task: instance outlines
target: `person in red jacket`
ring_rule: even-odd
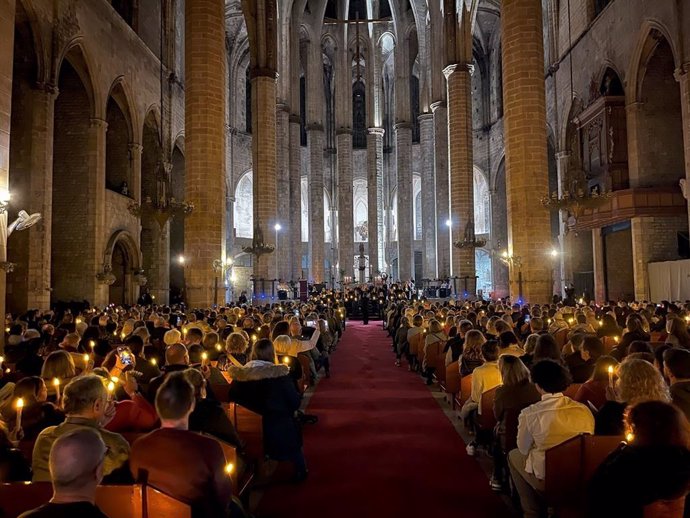
[[[182,372],[169,373],[157,392],[155,400],[156,409],[161,421],[161,428],[142,437],[133,443],[130,458],[130,471],[137,482],[146,483],[178,500],[188,503],[192,509],[192,518],[219,518],[228,516],[232,498],[232,487],[231,480],[227,473],[223,450],[216,440],[188,430],[190,416],[196,403],[194,389]]]
[[[155,408],[139,393],[137,381],[129,372],[124,375],[125,380],[122,386],[129,399],[118,401],[116,405],[114,418],[107,424],[106,429],[110,431],[118,433],[135,432],[147,432],[152,430],[158,426],[158,417]]]

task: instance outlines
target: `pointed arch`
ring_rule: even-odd
[[[91,71],[94,67],[90,66],[92,62],[84,48],[81,37],[74,39],[65,46],[57,61],[56,72],[54,80],[54,84],[58,84],[58,80],[62,66],[66,59],[74,69],[79,77],[86,91],[90,106],[90,112],[93,118],[104,118],[103,103],[96,101],[103,97],[99,94],[97,84],[93,81]]]

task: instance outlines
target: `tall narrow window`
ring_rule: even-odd
[[[247,67],[246,71],[245,82],[245,124],[247,133],[252,133],[252,109],[251,111],[252,103],[252,90],[250,76],[250,67]]]
[[[365,89],[364,84],[360,79],[353,84],[353,98],[352,102],[353,106],[353,148],[366,148],[366,137],[367,133],[366,120]]]
[[[418,77],[412,75],[411,78],[410,92],[411,96],[411,102],[412,134],[412,142],[419,143],[420,139],[419,114],[420,116],[420,99],[419,101],[420,94],[419,90],[420,86]]]
[[[300,76],[300,146],[307,146],[306,121],[306,81],[304,76]]]
[[[237,185],[235,193],[234,216],[234,223],[236,231],[236,237],[241,238],[253,238],[253,179],[252,172],[250,171],[242,176]]]

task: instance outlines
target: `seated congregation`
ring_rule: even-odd
[[[8,323],[0,373],[0,516],[42,518],[70,516],[120,518],[142,516],[212,518],[244,516],[257,501],[252,496],[274,483],[293,483],[305,480],[308,472],[302,445],[302,425],[316,423],[316,418],[300,411],[304,392],[322,376],[331,376],[329,359],[344,331],[345,309],[335,298],[306,304],[284,303],[259,307],[230,306],[185,313],[182,307],[147,306],[92,308],[25,314]]]
[[[405,360],[410,371],[419,373],[428,385],[439,384],[468,437],[467,454],[475,456],[484,451],[491,459],[489,484],[494,491],[507,494],[526,518],[549,516],[626,517],[683,517],[690,485],[690,338],[688,331],[690,305],[633,303],[566,306],[562,304],[523,306],[489,302],[461,303],[406,300],[393,302],[387,307],[384,324],[392,338],[397,367]]]

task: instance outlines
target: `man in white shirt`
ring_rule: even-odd
[[[545,451],[581,433],[594,434],[594,418],[587,407],[570,399],[562,394],[571,382],[570,374],[565,367],[552,360],[541,360],[533,366],[531,374],[532,381],[542,396],[542,400],[524,409],[520,414],[518,424],[517,447],[509,453],[509,468],[517,491],[519,495],[525,518],[537,518],[542,515],[545,468]]]

